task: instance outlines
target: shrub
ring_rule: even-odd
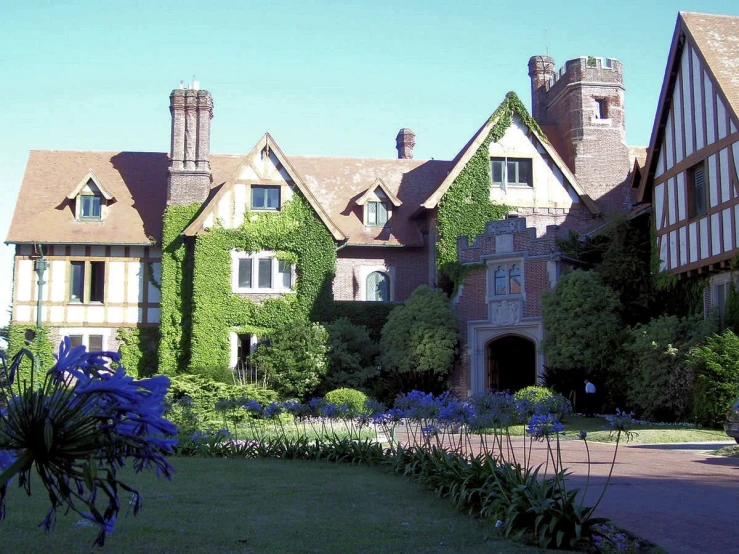
[[[546,291],[542,298],[542,317],[547,333],[542,345],[550,366],[561,368],[585,368],[589,374],[599,375],[606,371],[613,359],[617,357],[620,338],[619,331],[622,327],[619,312],[621,307],[616,293],[602,282],[598,274],[594,272],[573,271],[561,277],[554,291]]]
[[[346,406],[348,410],[347,414],[350,416],[356,416],[365,413],[366,409],[365,404],[367,400],[366,394],[358,390],[347,388],[341,388],[329,392],[325,395],[324,399],[327,403],[342,406]]]
[[[443,389],[449,371],[453,365],[455,349],[460,338],[455,314],[448,299],[443,293],[434,291],[427,286],[421,286],[416,289],[404,305],[396,307],[390,314],[387,322],[382,330],[380,361],[387,390],[385,394],[391,398],[400,393],[415,389],[435,392]]]
[[[642,418],[663,421],[685,420],[690,414],[690,406],[693,395],[692,381],[686,377],[686,358],[690,350],[715,329],[715,320],[705,320],[693,317],[680,319],[675,316],[663,316],[629,330],[627,342],[624,347],[627,358],[626,365],[632,369],[626,373],[628,405],[639,413]]]
[[[569,400],[559,393],[553,391],[547,387],[539,386],[529,386],[514,393],[514,399],[522,405],[521,423],[528,421],[533,415],[540,414],[551,414],[561,419],[566,415],[572,413],[572,406]]]
[[[328,390],[345,387],[354,388],[362,388],[367,386],[368,382],[380,373],[375,360],[380,350],[377,343],[372,340],[366,327],[352,324],[350,319],[343,317],[325,326],[329,336],[328,345],[328,371],[321,385],[321,389]]]
[[[250,357],[252,362],[259,372],[264,372],[268,386],[274,389],[284,398],[304,398],[314,392],[327,371],[328,363],[327,351],[328,333],[322,325],[304,320],[295,320],[276,330],[270,337],[270,342],[260,345]]]
[[[739,338],[730,329],[719,335],[710,336],[705,345],[695,348],[692,352],[688,360],[695,372],[695,392],[693,404],[693,412],[698,423],[704,425],[718,427],[724,420],[724,416],[731,403],[739,394]]]
[[[199,426],[203,428],[222,424],[224,416],[216,410],[216,403],[225,400],[235,403],[238,401],[242,403],[248,400],[255,400],[264,406],[277,398],[277,393],[267,389],[258,388],[251,385],[228,385],[224,383],[207,379],[199,375],[181,374],[172,377],[167,397],[168,407],[167,417],[176,424],[189,430],[193,429]],[[246,411],[238,410],[231,414],[231,420],[240,420],[246,416]]]

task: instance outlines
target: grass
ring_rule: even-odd
[[[735,458],[739,458],[739,444],[735,445],[727,446],[717,450],[711,451],[711,454],[719,456],[730,457]]]
[[[664,443],[724,441],[729,440],[723,430],[700,428],[694,428],[677,425],[635,424],[632,429],[636,434],[628,443],[633,444],[655,444]],[[588,418],[576,415],[568,415],[563,422],[565,429],[565,439],[577,437],[579,431],[583,430],[587,432],[588,441],[595,442],[615,442],[615,437],[610,437],[610,431],[603,429],[608,427],[608,421],[602,417]],[[524,435],[525,425],[517,425],[510,428],[511,435],[518,436]],[[621,441],[626,440],[622,435]]]
[[[145,500],[144,507],[138,516],[120,517],[115,532],[107,537],[104,550],[111,553],[220,552],[378,552],[466,552],[534,553],[542,550],[496,539],[492,522],[480,522],[456,511],[448,500],[438,498],[409,480],[385,473],[379,468],[302,461],[176,458],[173,463],[177,471],[172,482],[157,479],[151,472],[130,476],[131,483],[140,488]],[[47,535],[37,526],[47,510],[45,491],[36,482],[30,499],[14,484],[9,488],[7,518],[0,525],[1,552],[20,553],[90,552],[97,530],[80,524],[79,516],[60,513],[55,530]]]

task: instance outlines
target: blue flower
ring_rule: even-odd
[[[120,361],[117,353],[87,353],[84,347],[72,348],[69,338],[65,338],[60,346],[56,364],[48,371],[40,388],[23,382],[10,386],[4,391],[8,397],[7,406],[0,414],[0,464],[4,470],[0,478],[0,519],[4,514],[7,483],[17,473],[21,483],[29,483],[31,469],[36,468],[52,504],[41,525],[48,531],[54,526],[57,508],[65,506],[97,524],[100,530],[94,544],[103,545],[106,533],[113,530],[120,507],[118,496],[119,487],[130,492],[137,492],[117,478],[117,470],[132,458],[135,471],[150,467],[169,478],[173,470],[167,458],[176,443],[176,426],[163,417],[169,380],[165,375],[136,381],[120,366],[112,370],[109,363]],[[107,496],[107,506],[102,513],[96,507],[97,496]],[[17,365],[26,354],[22,353],[13,360]],[[142,498],[137,494],[139,508]]]
[[[282,405],[278,402],[273,401],[264,409],[263,414],[266,419],[271,419],[275,417],[279,416],[282,410]]]
[[[547,438],[552,435],[557,436],[564,433],[564,425],[554,416],[550,414],[546,415],[533,415],[527,424],[526,433],[537,439],[542,439]]]
[[[252,414],[261,415],[263,411],[263,409],[261,405],[258,401],[254,400],[247,400],[242,406],[247,412]]]

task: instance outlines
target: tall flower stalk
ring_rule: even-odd
[[[127,375],[122,367],[112,368],[111,363],[119,364],[120,354],[110,352],[87,352],[84,346],[72,347],[67,336],[60,346],[57,362],[45,375],[41,383],[16,379],[18,370],[24,358],[34,359],[30,351],[22,350],[13,358],[3,390],[6,402],[0,413],[0,519],[5,516],[7,491],[11,480],[17,476],[20,487],[31,495],[31,474],[34,467],[47,491],[51,505],[41,525],[47,532],[54,528],[58,508],[72,510],[99,527],[99,533],[93,544],[103,546],[107,532],[113,532],[120,507],[120,491],[131,493],[134,516],[139,512],[144,499],[139,492],[118,478],[117,472],[130,459],[136,472],[153,467],[158,474],[170,478],[173,470],[166,456],[171,453],[175,443],[176,427],[164,417],[164,398],[170,382],[165,375],[137,381]],[[108,501],[102,511],[95,503],[102,497]]]

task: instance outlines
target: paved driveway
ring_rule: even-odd
[[[712,444],[632,445],[620,446],[613,476],[596,515],[612,519],[614,523],[661,546],[671,554],[686,554],[739,553],[739,459],[711,456],[706,451],[734,443],[725,442]],[[613,445],[590,444],[592,460],[590,485],[585,504],[593,506],[603,488],[613,453]],[[586,471],[584,443],[567,441],[563,448],[563,462],[573,473],[571,480],[579,486],[584,486]]]

